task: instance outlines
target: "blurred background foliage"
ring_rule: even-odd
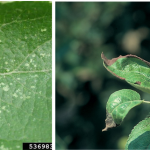
[[[150,106],[143,104],[131,110],[123,122],[121,126],[111,129],[106,132],[102,132],[102,130],[105,126],[106,109],[106,103],[110,95],[114,92],[121,89],[132,89],[140,93],[142,99],[150,100],[150,96],[132,87],[125,82],[116,78],[106,71],[102,64],[101,54],[103,51],[107,58],[119,57],[119,55],[134,54],[150,62],[150,29],[149,31],[150,23],[150,2],[56,2],[56,149],[123,149],[125,145],[128,136],[135,125],[140,121],[146,117],[150,109]]]

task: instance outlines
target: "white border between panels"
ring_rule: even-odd
[[[55,1],[52,1],[52,149],[55,150],[55,136],[56,132],[55,127],[55,100],[56,102],[55,95],[55,90],[56,92],[55,87],[55,51],[56,53],[55,46]]]

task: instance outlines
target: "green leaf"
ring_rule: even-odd
[[[106,127],[101,131],[107,131],[108,127],[109,128],[115,127],[120,125],[127,114],[132,108],[142,103],[143,102],[140,97],[140,95],[136,92],[132,90],[127,89],[123,89],[115,92],[110,96],[106,106],[106,118],[105,123],[106,121]]]
[[[127,82],[131,85],[138,89],[145,92],[150,93],[150,63],[141,58],[134,55],[119,56],[118,58],[114,58],[110,60],[109,60],[105,57],[103,53],[102,54],[101,56],[104,61],[104,67],[111,73],[115,76],[121,79],[126,81]]]
[[[22,150],[22,142],[52,142],[52,108],[51,99],[52,91],[51,67],[52,31],[52,4],[49,2],[22,2],[0,3],[0,149]]]
[[[150,149],[150,118],[146,118],[146,119],[137,124],[134,128],[129,136],[129,137],[126,144],[125,149],[139,149],[143,150],[144,149],[148,149],[146,150]]]

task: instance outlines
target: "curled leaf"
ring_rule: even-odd
[[[105,123],[106,121],[106,127],[101,131],[107,131],[107,129],[115,127],[120,125],[127,114],[132,108],[142,103],[143,101],[144,100],[140,100],[140,95],[136,92],[132,90],[127,89],[123,89],[115,92],[110,96],[106,106],[106,118]]]
[[[130,84],[131,85],[140,90],[145,92],[150,93],[150,62],[147,61],[141,58],[136,56],[137,55],[132,55],[120,56],[116,58],[114,58],[110,60],[105,57],[103,53],[102,52],[101,56],[104,61],[103,65],[108,71],[118,78],[124,80]]]

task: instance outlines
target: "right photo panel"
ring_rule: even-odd
[[[55,17],[56,33],[56,133],[56,149],[61,149],[65,150],[72,149],[150,149],[150,117],[149,113],[150,107],[150,26],[150,2],[55,2],[56,11]]]

